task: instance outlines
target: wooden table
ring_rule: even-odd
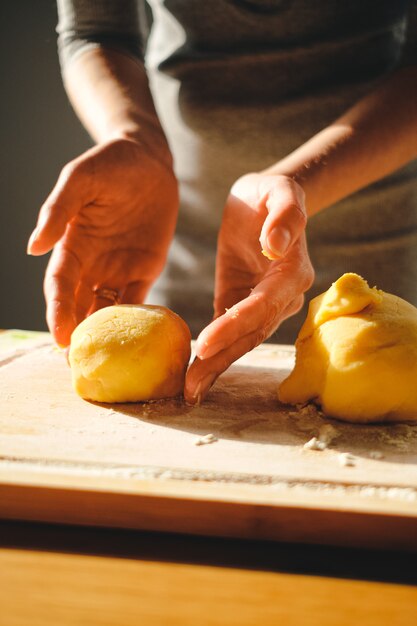
[[[417,570],[414,554],[405,552],[286,544],[278,541],[232,539],[105,528],[75,526],[82,520],[87,524],[100,523],[102,512],[86,494],[85,499],[73,500],[71,516],[60,504],[60,500],[52,499],[53,515],[26,518],[73,522],[73,526],[10,521],[0,521],[0,626],[134,626],[174,625],[178,626],[284,624],[355,626],[363,622],[368,626],[409,626],[417,624]],[[0,503],[0,507],[18,514],[23,505],[16,496],[21,492],[17,488],[8,490],[8,500]],[[360,537],[383,537],[381,515],[372,517],[376,533],[365,533]],[[309,507],[299,512],[307,517],[303,532],[315,524]],[[314,470],[315,457],[298,456],[310,472]],[[35,511],[40,509],[40,497],[34,489],[32,496]],[[109,517],[120,523],[115,500]],[[406,536],[400,546],[414,545],[417,539]],[[415,532],[414,526],[410,524],[401,527],[404,535]],[[367,462],[372,472],[371,460],[360,459],[364,469]],[[346,490],[346,508],[353,496]],[[5,421],[13,431],[17,421]],[[346,536],[348,540],[352,525],[347,525]],[[3,459],[6,469],[13,459]],[[85,516],[79,507],[89,509]],[[74,454],[80,449],[73,444]]]
[[[103,529],[3,522],[0,526],[0,625],[5,626],[94,626],[167,625],[171,626],[283,624],[352,626],[356,624],[402,626],[417,624],[417,570],[414,557],[405,553],[260,542]]]

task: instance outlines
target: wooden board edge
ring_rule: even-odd
[[[100,476],[92,469],[84,468],[75,472],[60,471],[56,466],[31,465],[29,470],[17,462],[7,469],[0,465],[0,485],[31,487],[38,489],[60,489],[64,492],[72,490],[93,492],[112,493],[175,498],[189,498],[206,501],[210,500],[274,506],[290,506],[306,509],[334,510],[385,515],[402,515],[417,519],[417,500],[413,500],[360,496],[348,489],[352,487],[369,489],[371,494],[381,488],[386,492],[414,491],[406,487],[402,489],[397,487],[340,483],[316,483],[324,489],[311,488],[308,483],[282,480],[277,484],[255,484],[204,479],[171,478],[172,471],[168,471],[160,477],[151,476],[153,468],[139,467],[137,471],[143,470],[143,477],[123,477],[123,465],[119,468],[122,472],[122,476],[105,474]],[[96,469],[102,472],[105,467],[101,467]],[[147,469],[150,474],[147,478]]]
[[[18,460],[2,463],[0,459],[0,484],[31,486],[39,488],[55,488],[139,494],[206,499],[241,501],[279,506],[288,504],[305,508],[316,508],[345,510],[386,514],[402,514],[417,518],[417,502],[415,490],[408,487],[350,482],[307,481],[266,476],[233,474],[217,476],[211,472],[193,472],[191,479],[187,470],[142,466],[132,467],[69,463],[43,463]],[[252,478],[274,478],[273,483],[251,482]],[[385,498],[376,496],[379,492],[387,494]]]
[[[217,490],[215,499],[211,486],[198,486],[187,493],[183,486],[164,484],[164,491],[160,492],[152,482],[129,492],[105,489],[72,487],[0,483],[0,519],[17,520],[183,533],[201,535],[272,540],[291,542],[392,549],[417,550],[417,517],[401,512],[387,514],[377,510],[357,510],[313,504],[306,506],[288,499],[274,502],[242,496],[223,488],[220,498]]]

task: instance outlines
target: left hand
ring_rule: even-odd
[[[196,343],[196,358],[187,373],[184,396],[190,404],[200,403],[218,376],[236,360],[270,336],[284,320],[299,311],[303,304],[305,291],[312,285],[314,272],[308,255],[304,230],[307,222],[303,189],[290,178],[285,176],[260,174],[248,174],[239,179],[232,188],[225,207],[218,242],[214,311],[214,321],[201,332]]]
[[[85,317],[98,309],[116,303],[111,294],[119,296],[120,302],[130,304],[143,302],[148,290],[162,269],[175,227],[178,207],[177,183],[171,165],[168,149],[151,152],[144,142],[121,138],[99,144],[65,166],[54,189],[41,209],[37,227],[31,237],[28,248],[31,254],[42,255],[54,247],[45,276],[44,287],[47,304],[47,322],[56,342],[63,347],[69,345],[72,331]],[[158,145],[158,137],[155,132],[153,147]],[[111,297],[101,294],[107,291]]]

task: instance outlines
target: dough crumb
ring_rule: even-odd
[[[318,437],[313,437],[303,445],[303,449],[308,450],[316,450],[321,451],[325,450],[328,446],[339,434],[336,428],[335,428],[330,424],[325,424],[320,427]]]
[[[324,443],[327,445],[333,441],[333,440],[339,436],[339,432],[333,425],[329,424],[325,424],[319,428],[319,441]]]
[[[316,437],[314,437],[311,439],[303,445],[303,449],[306,450],[316,450],[321,451],[327,448],[327,443],[323,441],[321,441]]]
[[[212,433],[199,437],[196,441],[195,439],[194,445],[199,446],[213,443],[218,441],[218,440]]]
[[[339,454],[338,459],[340,465],[346,467],[352,467],[356,466],[356,460],[354,456],[349,453],[343,453]]]
[[[229,312],[231,313],[230,317],[232,318],[230,319],[236,319],[239,315],[239,311],[238,307],[234,306],[230,309],[227,309],[226,307],[226,312],[229,313]]]

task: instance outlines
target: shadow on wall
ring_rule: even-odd
[[[0,103],[1,119],[0,187],[1,193],[0,230],[0,276],[1,284],[0,328],[46,329],[42,281],[47,258],[27,257],[26,252],[27,239],[36,222],[38,210],[52,188],[63,165],[89,147],[91,143],[71,109],[62,86],[56,47],[56,8],[54,2],[34,2],[25,1],[2,3],[1,10],[3,27],[1,36],[3,49],[0,59],[1,95]]]

